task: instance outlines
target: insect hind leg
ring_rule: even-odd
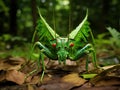
[[[42,65],[42,74],[40,80],[42,82],[44,76],[45,70],[45,68],[44,57],[44,53],[43,55],[42,51],[40,51],[38,62],[38,69],[40,69],[40,62]]]
[[[97,65],[96,53],[95,49],[93,48],[92,44],[88,44],[88,49],[87,50],[89,55],[91,52],[93,59],[92,57],[92,62],[94,66],[94,67],[99,68],[98,63]]]
[[[80,49],[75,53],[75,55],[72,55],[74,56],[69,58],[73,60],[78,60],[80,58],[85,55],[87,55],[86,66],[86,70],[88,70],[88,58],[90,53],[91,53],[93,58],[92,57],[92,62],[94,66],[94,67],[98,68],[100,66],[97,65],[96,54],[96,53],[92,45],[93,44],[89,44],[85,45],[82,49]]]

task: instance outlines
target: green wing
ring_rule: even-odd
[[[36,33],[38,35],[39,41],[44,43],[48,41],[56,39],[56,38],[60,36],[57,34],[56,33],[48,24],[42,16],[40,12],[39,8],[38,8],[40,19],[38,22],[38,24],[36,28],[36,29],[35,33],[33,37],[34,39]]]
[[[75,40],[76,42],[80,42],[81,44],[81,45],[88,42],[88,38],[91,33],[92,38],[93,40],[93,36],[91,30],[89,26],[89,22],[87,21],[88,15],[88,11],[87,9],[86,15],[83,21],[69,34],[69,39]]]

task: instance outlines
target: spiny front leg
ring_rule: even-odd
[[[36,42],[34,45],[33,49],[36,47],[34,46],[38,46],[40,50],[40,52],[38,62],[38,70],[41,62],[42,66],[42,70],[43,70],[41,77],[41,83],[42,81],[44,76],[45,68],[44,59],[44,55],[42,54],[44,54],[51,59],[56,59],[58,57],[54,54],[47,48],[39,42]]]
[[[49,58],[54,60],[57,59],[57,55],[53,53],[46,47],[41,43],[39,42],[37,42],[35,43],[33,48],[35,48],[35,46],[38,46],[41,51]]]
[[[92,53],[93,59],[92,59],[92,62],[93,62],[94,66],[97,68],[99,66],[97,65],[97,61],[96,61],[96,54],[94,48],[93,48],[92,44],[88,44],[81,49],[77,51],[76,53],[70,57],[71,60],[77,60],[82,57],[82,56],[87,55],[89,54]],[[86,60],[86,70],[88,70],[88,58],[87,58],[87,60]],[[87,56],[87,57],[89,57]]]

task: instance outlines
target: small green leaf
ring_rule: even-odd
[[[81,76],[86,79],[89,79],[94,77],[98,74],[82,74]]]

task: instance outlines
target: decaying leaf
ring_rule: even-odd
[[[25,74],[19,71],[16,71],[21,68],[21,66],[25,61],[25,59],[24,58],[16,57],[12,58],[14,57],[8,57],[8,58],[0,60],[0,72],[1,70],[0,75],[0,81],[7,80],[7,81],[11,81],[15,83],[20,84],[20,85],[24,83],[24,80]]]
[[[96,86],[105,86],[116,85],[120,85],[120,65],[117,65],[113,67],[105,70],[90,80],[91,83]]]
[[[75,88],[74,87],[83,85],[87,80],[80,78],[78,73],[74,73],[68,74],[58,75],[58,73],[56,74],[52,74],[52,76],[50,76],[50,77],[46,75],[43,80],[44,81],[39,88],[41,90],[70,90],[71,88]]]
[[[30,84],[36,84],[40,82],[40,76],[34,76],[31,80]]]
[[[69,74],[63,77],[62,77],[61,81],[64,82],[73,84],[75,86],[79,86],[85,83],[87,81],[84,79],[80,78],[78,73],[71,73],[73,74]]]
[[[90,88],[83,87],[79,87],[75,89],[71,89],[74,90],[119,90],[120,88],[119,86],[104,86],[102,87],[88,87]]]
[[[14,82],[20,85],[24,83],[25,75],[25,74],[16,70],[9,70],[11,71],[7,71],[6,76],[6,80]]]
[[[28,90],[34,90],[34,89],[32,85],[28,84]]]
[[[19,58],[15,57],[15,58],[10,57],[10,58],[0,60],[0,70],[6,70],[4,71],[8,70],[12,70],[15,69],[16,70],[20,69],[22,64],[25,62],[24,58]]]
[[[25,63],[25,59],[21,57],[9,57],[11,58],[7,58],[9,59],[5,61],[12,65],[23,65],[21,64]]]
[[[72,85],[73,84],[63,83],[58,82],[56,83],[51,83],[43,85],[41,87],[40,86],[38,90],[70,90]]]
[[[0,71],[0,81],[1,81],[5,80],[6,76],[6,71]]]
[[[96,83],[95,86],[107,86],[120,85],[120,78],[107,77],[103,79]]]

